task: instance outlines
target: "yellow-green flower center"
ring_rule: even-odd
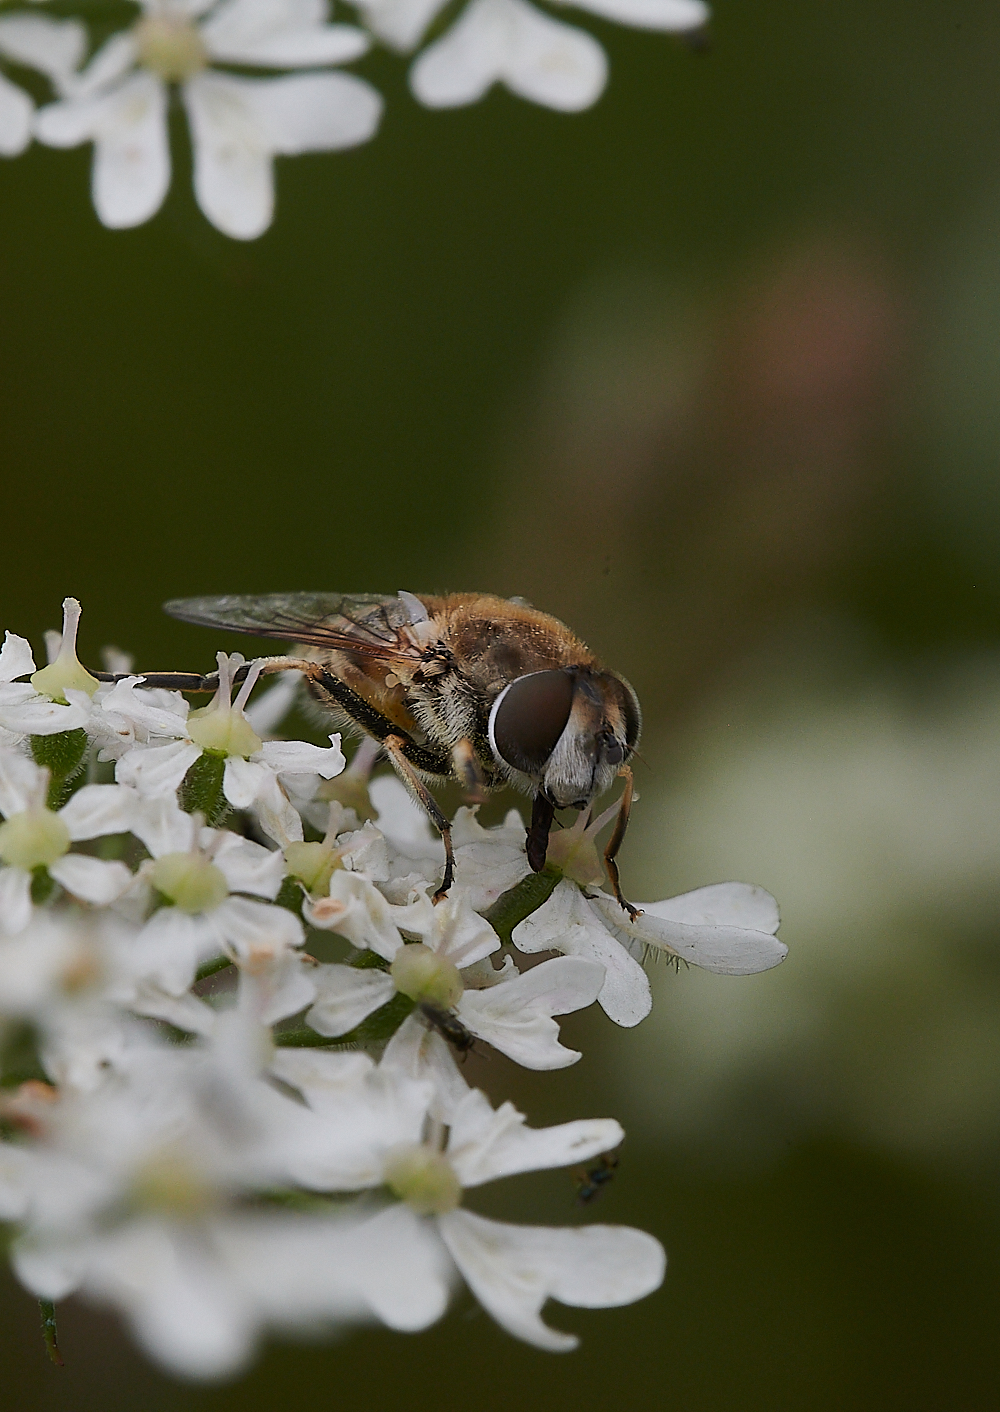
[[[205,713],[195,712],[188,717],[188,733],[192,741],[206,749],[226,755],[246,758],[261,749],[262,742],[242,713],[227,706],[222,708],[208,708]]]
[[[332,872],[342,867],[342,863],[331,848],[320,842],[294,842],[285,846],[284,853],[288,872],[293,877],[299,879],[313,896],[327,895]]]
[[[140,1169],[133,1181],[131,1189],[132,1202],[142,1209],[183,1218],[197,1217],[214,1203],[215,1193],[185,1154],[167,1149],[155,1156]]]
[[[42,807],[35,807],[13,816],[0,824],[0,858],[9,865],[30,871],[39,866],[51,864],[68,852],[71,840],[67,827],[58,815]]]
[[[422,943],[406,944],[398,951],[390,967],[390,974],[398,991],[408,996],[416,1002],[430,1004],[444,1010],[452,1009],[464,993],[464,985],[457,967],[450,959],[440,955]]]
[[[220,869],[199,854],[188,852],[166,853],[156,860],[149,874],[154,887],[182,911],[193,914],[210,910],[225,900],[229,891],[225,876]]]
[[[400,1149],[389,1157],[385,1170],[385,1182],[392,1192],[421,1215],[444,1214],[459,1206],[462,1195],[461,1183],[451,1164],[443,1154],[423,1145],[417,1145]]]
[[[208,65],[208,54],[198,27],[186,17],[148,15],[135,26],[134,33],[140,63],[167,82],[183,82],[203,70]]]

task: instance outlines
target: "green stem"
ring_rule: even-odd
[[[227,957],[217,957],[202,964],[198,969],[196,973],[196,981],[201,981],[227,968],[233,964],[231,960]]]
[[[539,873],[530,873],[517,884],[499,897],[484,915],[487,920],[504,942],[511,942],[513,929],[546,902],[562,877],[561,871],[547,868]]]
[[[54,1305],[51,1301],[39,1299],[38,1303],[41,1316],[41,1324],[45,1348],[49,1359],[54,1365],[60,1367],[64,1366],[64,1361],[59,1350],[57,1332],[56,1318]]]
[[[279,1047],[326,1047],[350,1044],[373,1044],[389,1040],[414,1008],[415,1002],[409,997],[398,992],[393,998],[348,1033],[333,1037],[324,1036],[307,1027],[274,1033],[274,1044]]]

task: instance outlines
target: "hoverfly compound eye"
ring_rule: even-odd
[[[534,776],[542,772],[568,723],[573,700],[574,684],[572,676],[562,669],[552,669],[526,675],[509,684],[494,702],[489,719],[489,741],[496,757],[517,771]]]

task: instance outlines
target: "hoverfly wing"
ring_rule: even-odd
[[[403,630],[413,621],[414,605],[399,595],[311,593],[277,593],[260,595],[228,595],[172,600],[163,605],[167,614],[184,621],[246,634],[373,656],[413,658],[420,655]]]

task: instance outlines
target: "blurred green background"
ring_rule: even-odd
[[[390,100],[383,132],[367,149],[280,164],[278,220],[260,243],[231,244],[200,220],[181,174],[157,220],[128,234],[103,231],[87,203],[88,153],[41,150],[0,166],[0,397],[5,465],[3,624],[40,642],[67,592],[82,598],[84,658],[114,641],[148,667],[208,667],[219,641],[160,616],[168,596],[276,589],[486,589],[523,595],[566,619],[637,686],[647,714],[638,806],[622,864],[629,894],[652,898],[729,877],[760,883],[780,897],[790,955],[779,971],[742,981],[656,968],[654,1016],[632,1034],[588,1014],[564,1026],[586,1053],[575,1069],[535,1079],[500,1061],[469,1076],[524,1105],[533,1123],[614,1112],[630,1130],[617,1179],[585,1217],[651,1228],[671,1256],[665,1288],[635,1308],[593,1314],[551,1307],[551,1320],[584,1334],[582,1351],[559,1358],[514,1344],[468,1302],[417,1339],[371,1330],[328,1347],[272,1347],[245,1380],[209,1390],[173,1384],[146,1366],[104,1314],[67,1303],[60,1318],[67,1368],[45,1364],[34,1303],[11,1284],[3,1295],[0,1377],[5,1407],[52,1412],[286,1407],[562,1409],[621,1406],[699,1411],[996,1409],[1000,1042],[1000,10],[987,0],[842,0],[838,5],[717,0],[710,51],[593,22],[613,61],[610,90],[591,113],[562,117],[496,93],[471,110],[430,114],[409,100],[396,62],[375,54],[360,65]],[[579,1218],[568,1176],[548,1174],[482,1193],[480,1208],[558,1224]]]

